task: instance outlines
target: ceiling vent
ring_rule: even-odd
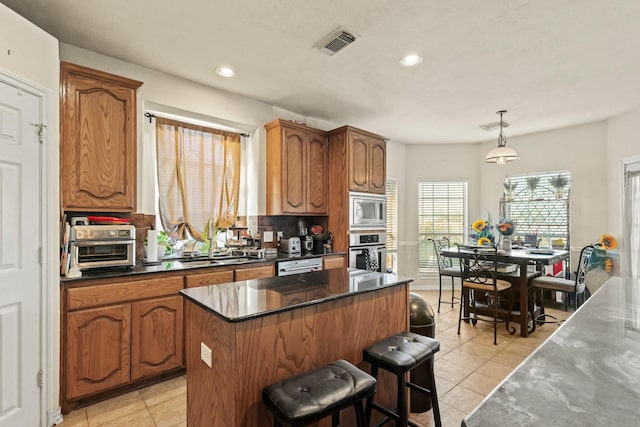
[[[486,131],[489,131],[500,128],[500,122],[498,121],[499,122],[494,122],[485,124],[478,126],[482,129]],[[510,126],[509,122],[503,121],[502,123],[502,127],[505,128]]]
[[[353,34],[344,30],[342,27],[339,27],[319,42],[314,46],[324,53],[331,56],[338,52],[340,50],[354,42],[356,40],[356,36]]]

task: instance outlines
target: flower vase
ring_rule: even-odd
[[[504,250],[505,253],[510,253],[512,248],[511,236],[503,236],[501,243],[501,249]]]

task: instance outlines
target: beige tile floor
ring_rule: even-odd
[[[436,315],[436,337],[441,343],[441,348],[435,358],[436,381],[443,427],[459,427],[464,416],[475,408],[495,387],[558,327],[554,324],[545,324],[527,338],[520,337],[518,332],[514,335],[509,335],[502,324],[498,327],[498,345],[493,345],[493,331],[491,323],[480,322],[475,326],[463,323],[461,333],[457,335],[458,306],[441,305],[441,313]],[[125,426],[130,427],[177,427],[186,426],[186,380],[183,376],[76,410],[64,416],[63,427]],[[433,426],[432,412],[411,415],[414,420],[428,426]],[[431,304],[436,310],[438,295],[436,291],[419,291]],[[572,313],[550,308],[546,311],[564,320]]]

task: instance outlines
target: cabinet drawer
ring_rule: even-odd
[[[346,267],[345,262],[345,255],[333,255],[329,256],[323,256],[323,269],[329,269],[342,268]]]
[[[190,288],[223,283],[233,282],[234,278],[234,274],[233,270],[220,269],[222,270],[216,270],[216,271],[198,274],[194,274],[185,276],[185,284],[187,288]]]
[[[183,287],[183,277],[167,277],[159,279],[151,279],[136,281],[131,281],[116,283],[83,287],[73,288],[67,290],[67,310],[72,310],[126,302],[153,297],[177,295]]]
[[[274,277],[274,264],[269,264],[257,267],[248,267],[235,269],[235,281],[249,280],[253,279]]]

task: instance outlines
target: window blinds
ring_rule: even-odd
[[[438,273],[438,261],[433,249],[433,244],[427,239],[431,238],[435,239],[444,237],[448,237],[452,246],[456,243],[463,243],[466,232],[466,204],[467,182],[420,182],[418,191],[419,239],[418,273]]]

